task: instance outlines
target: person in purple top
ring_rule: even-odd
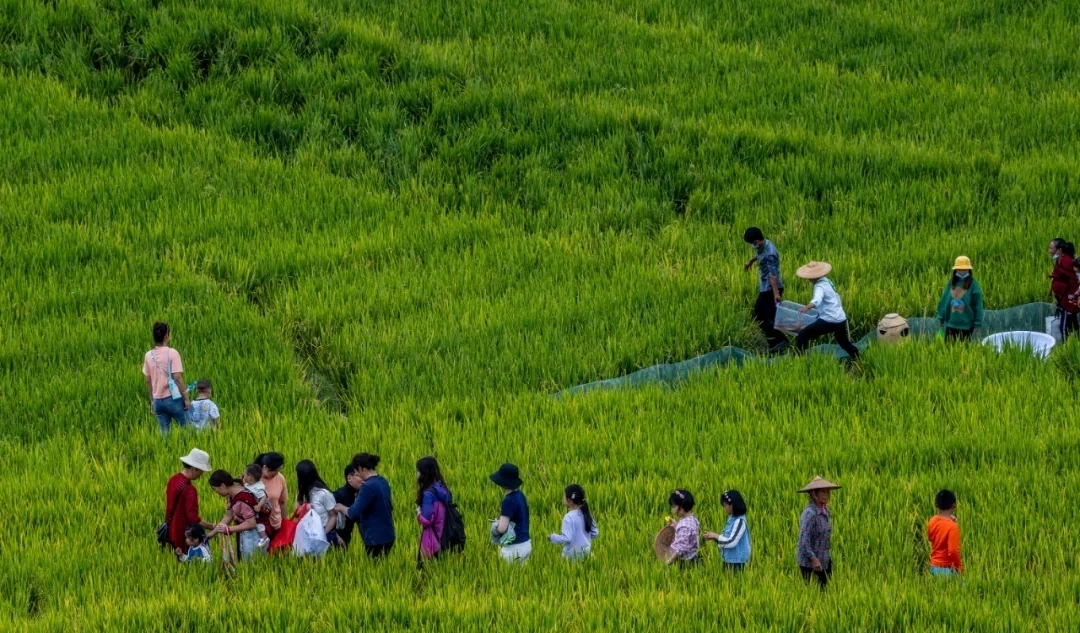
[[[437,460],[433,457],[427,455],[416,462],[417,480],[417,521],[421,527],[421,534],[418,563],[418,567],[422,568],[425,562],[438,557],[446,524],[447,508],[452,501],[451,494],[446,485]]]

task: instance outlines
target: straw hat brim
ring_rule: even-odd
[[[811,482],[798,491],[800,493],[807,493],[819,490],[834,490],[839,489],[842,487],[819,477],[815,477]]]
[[[832,269],[831,263],[823,262],[811,262],[797,269],[796,276],[800,278],[809,280],[822,278],[830,273]]]

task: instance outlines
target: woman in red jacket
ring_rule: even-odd
[[[1051,282],[1051,291],[1055,298],[1058,307],[1059,329],[1060,338],[1063,343],[1071,333],[1078,330],[1077,312],[1068,311],[1067,306],[1070,301],[1069,297],[1076,294],[1078,290],[1078,282],[1073,267],[1075,252],[1073,244],[1062,238],[1054,238],[1049,245],[1049,254],[1055,261],[1055,266],[1050,276]]]

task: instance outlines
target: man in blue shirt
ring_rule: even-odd
[[[784,286],[780,270],[780,259],[778,251],[772,242],[766,239],[759,227],[749,227],[744,234],[744,240],[754,248],[755,254],[744,266],[744,270],[749,270],[756,262],[759,269],[758,295],[754,308],[754,316],[767,341],[770,353],[780,352],[789,345],[787,338],[774,327],[777,307],[782,300]]]
[[[348,518],[359,524],[366,553],[370,558],[380,558],[390,552],[396,539],[392,513],[391,491],[388,482],[377,473],[376,469],[380,460],[379,456],[361,452],[353,458],[352,465],[362,482],[352,506],[346,507],[339,503],[334,508],[339,512],[344,512]]]

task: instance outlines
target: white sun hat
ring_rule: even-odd
[[[208,453],[198,448],[193,448],[188,455],[181,457],[180,460],[184,465],[194,468],[204,472],[210,472],[212,469]]]

